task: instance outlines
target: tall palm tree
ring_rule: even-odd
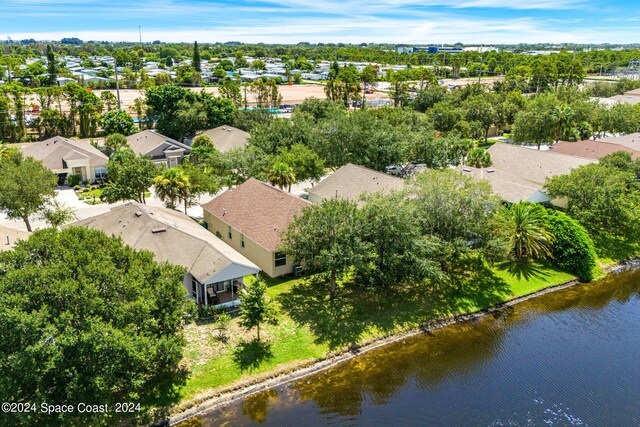
[[[555,133],[556,139],[556,144],[561,139],[566,130],[571,128],[573,124],[574,114],[572,108],[565,104],[561,104],[554,107],[552,114],[553,119],[556,125]]]
[[[288,187],[288,191],[291,192],[291,185],[296,182],[296,178],[292,168],[285,163],[281,162],[276,162],[273,166],[270,172],[268,173],[267,178],[273,186],[277,186],[281,189],[284,189],[284,187]]]
[[[171,168],[163,170],[162,174],[154,178],[153,183],[155,189],[155,193],[158,198],[164,202],[167,207],[174,208],[177,206],[178,201],[185,200],[185,214],[187,204],[186,202],[190,188],[190,183],[188,178],[180,168]]]
[[[507,245],[507,254],[513,256],[519,261],[526,259],[545,257],[550,255],[554,237],[546,228],[545,223],[545,219],[546,213],[543,207],[525,202],[520,202],[509,207],[503,207],[496,212],[495,219],[497,233],[502,236]]]

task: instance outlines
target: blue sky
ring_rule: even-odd
[[[142,27],[143,41],[210,42],[235,40],[244,42],[291,43],[302,41],[316,42],[463,43],[471,44],[551,42],[622,43],[640,42],[640,8],[637,0],[594,1],[590,0],[307,0],[129,0],[98,1],[94,0],[0,0],[0,38],[54,40],[64,37],[78,37],[85,40],[138,41],[138,26]]]

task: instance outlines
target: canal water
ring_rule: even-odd
[[[376,426],[640,426],[640,271],[623,273],[593,284],[580,285],[532,299],[506,311],[469,323],[455,325],[374,350],[323,372],[269,391],[262,392],[234,404],[202,415],[193,423],[205,426],[232,426],[259,425],[292,426],[350,425]]]

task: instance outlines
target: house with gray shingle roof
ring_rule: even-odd
[[[353,201],[358,201],[362,195],[381,192],[386,193],[403,188],[404,180],[367,168],[349,163],[341,167],[312,188],[308,190],[309,197],[309,201],[318,204],[325,200],[335,198]]]
[[[65,138],[60,136],[56,136],[39,142],[22,146],[20,148],[24,156],[32,157],[43,162],[44,165],[58,175],[60,186],[65,183],[69,175],[73,174],[77,174],[81,176],[82,181],[88,181],[92,182],[106,178],[108,157],[98,149],[86,142]]]
[[[245,147],[248,143],[249,133],[228,125],[224,125],[213,129],[209,129],[201,134],[208,136],[213,142],[215,147],[219,152],[224,153],[234,149],[240,149]]]
[[[198,303],[204,305],[234,305],[245,276],[256,274],[260,271],[259,267],[186,215],[172,209],[151,206],[134,202],[112,208],[109,212],[70,224],[64,227],[81,226],[99,230],[111,235],[120,237],[124,243],[138,250],[150,250],[158,262],[167,262],[184,267],[187,271],[184,280],[184,284],[189,294]]]
[[[191,147],[178,141],[160,134],[154,130],[146,130],[127,137],[127,142],[130,148],[138,155],[142,154],[148,156],[157,164],[172,167],[181,164],[186,157],[190,154]]]

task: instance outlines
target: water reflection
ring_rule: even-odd
[[[504,311],[496,316],[489,316],[471,323],[456,325],[381,348],[325,371],[280,388],[257,394],[238,404],[211,413],[201,418],[205,426],[222,424],[319,425],[325,424],[398,425],[640,425],[640,304],[640,272],[622,274],[594,284],[582,285],[545,295]]]

